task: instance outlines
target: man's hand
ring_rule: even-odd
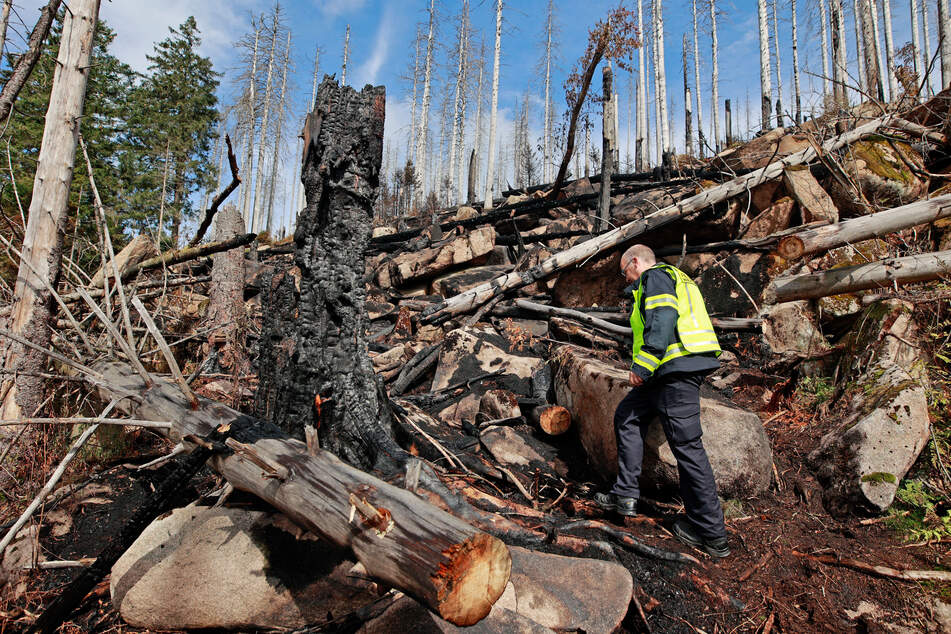
[[[638,375],[632,371],[629,374],[629,382],[633,387],[637,387],[643,384],[644,380]]]

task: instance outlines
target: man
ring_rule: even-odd
[[[687,515],[675,520],[673,532],[682,542],[705,550],[714,557],[726,557],[730,552],[713,473],[701,439],[699,389],[704,377],[719,366],[720,349],[697,285],[676,267],[657,262],[651,248],[635,244],[621,256],[621,271],[628,281],[636,284],[630,321],[633,335],[632,363],[629,378],[632,389],[617,407],[614,420],[618,454],[618,477],[609,493],[596,493],[595,500],[600,508],[628,516],[636,515],[644,443],[649,423],[658,415],[670,448],[677,461],[681,494]]]

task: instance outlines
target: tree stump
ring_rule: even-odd
[[[299,217],[295,237],[295,264],[300,270],[300,288],[296,319],[290,320],[279,342],[263,341],[262,346],[292,343],[288,355],[269,355],[272,361],[283,356],[287,362],[261,366],[263,399],[272,405],[271,420],[292,435],[302,439],[305,425],[317,427],[321,446],[357,467],[390,470],[396,465],[394,458],[402,453],[389,434],[390,412],[383,390],[372,370],[365,337],[368,320],[365,309],[364,254],[371,233],[372,205],[377,193],[382,155],[386,89],[366,86],[360,93],[326,76],[318,90],[315,109],[305,121],[302,180],[307,203]],[[264,311],[280,311],[282,307],[265,305]]]

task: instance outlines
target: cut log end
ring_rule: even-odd
[[[560,435],[568,431],[571,425],[571,417],[569,412],[564,406],[553,405],[542,409],[539,414],[539,427],[548,434],[554,436]]]
[[[480,532],[445,553],[450,561],[433,575],[434,586],[438,589],[437,606],[441,617],[457,626],[467,626],[475,624],[487,615],[506,587],[511,571],[511,556],[506,546],[501,540]]]
[[[787,260],[793,260],[798,258],[804,253],[804,243],[798,236],[789,236],[782,239],[779,243],[777,249],[778,254],[783,258]]]

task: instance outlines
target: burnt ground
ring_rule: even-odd
[[[889,624],[901,624],[923,631],[937,631],[930,610],[934,597],[951,598],[950,584],[918,583],[882,578],[840,566],[813,561],[800,555],[839,555],[869,563],[907,569],[951,569],[951,550],[946,543],[910,544],[882,518],[834,518],[824,509],[819,488],[805,466],[805,456],[831,422],[823,409],[782,394],[772,408],[761,412],[773,446],[778,480],[761,499],[726,502],[733,554],[720,562],[680,545],[668,531],[678,511],[678,499],[655,494],[656,501],[645,499],[640,506],[641,516],[627,520],[603,514],[589,500],[600,483],[587,480],[579,450],[568,434],[554,444],[559,457],[571,466],[568,492],[545,521],[518,515],[519,493],[505,489],[505,497],[516,509],[508,517],[530,529],[549,528],[571,520],[586,518],[605,521],[658,548],[691,553],[702,562],[697,566],[668,563],[637,555],[596,529],[565,532],[590,541],[582,553],[552,545],[531,545],[551,552],[617,560],[632,572],[639,600],[652,632],[886,632]],[[41,538],[47,559],[75,559],[95,556],[139,504],[143,504],[165,474],[166,467],[137,472],[121,464],[102,469],[58,506],[72,520],[64,535],[54,536],[63,519],[48,509],[47,518],[59,518],[42,529]],[[9,584],[4,593],[0,634],[21,631],[76,573],[70,569],[29,573],[24,584]],[[107,578],[84,601],[63,632],[138,632],[122,623],[110,602]],[[176,505],[184,505],[216,488],[216,476],[205,469],[182,491]],[[734,389],[732,396],[737,403],[763,404],[765,387],[754,384]],[[856,610],[864,600],[884,609],[876,616],[850,619],[845,610]],[[622,632],[648,631],[633,603]],[[603,545],[605,541],[613,544],[613,556]],[[343,631],[327,627],[318,631]]]

